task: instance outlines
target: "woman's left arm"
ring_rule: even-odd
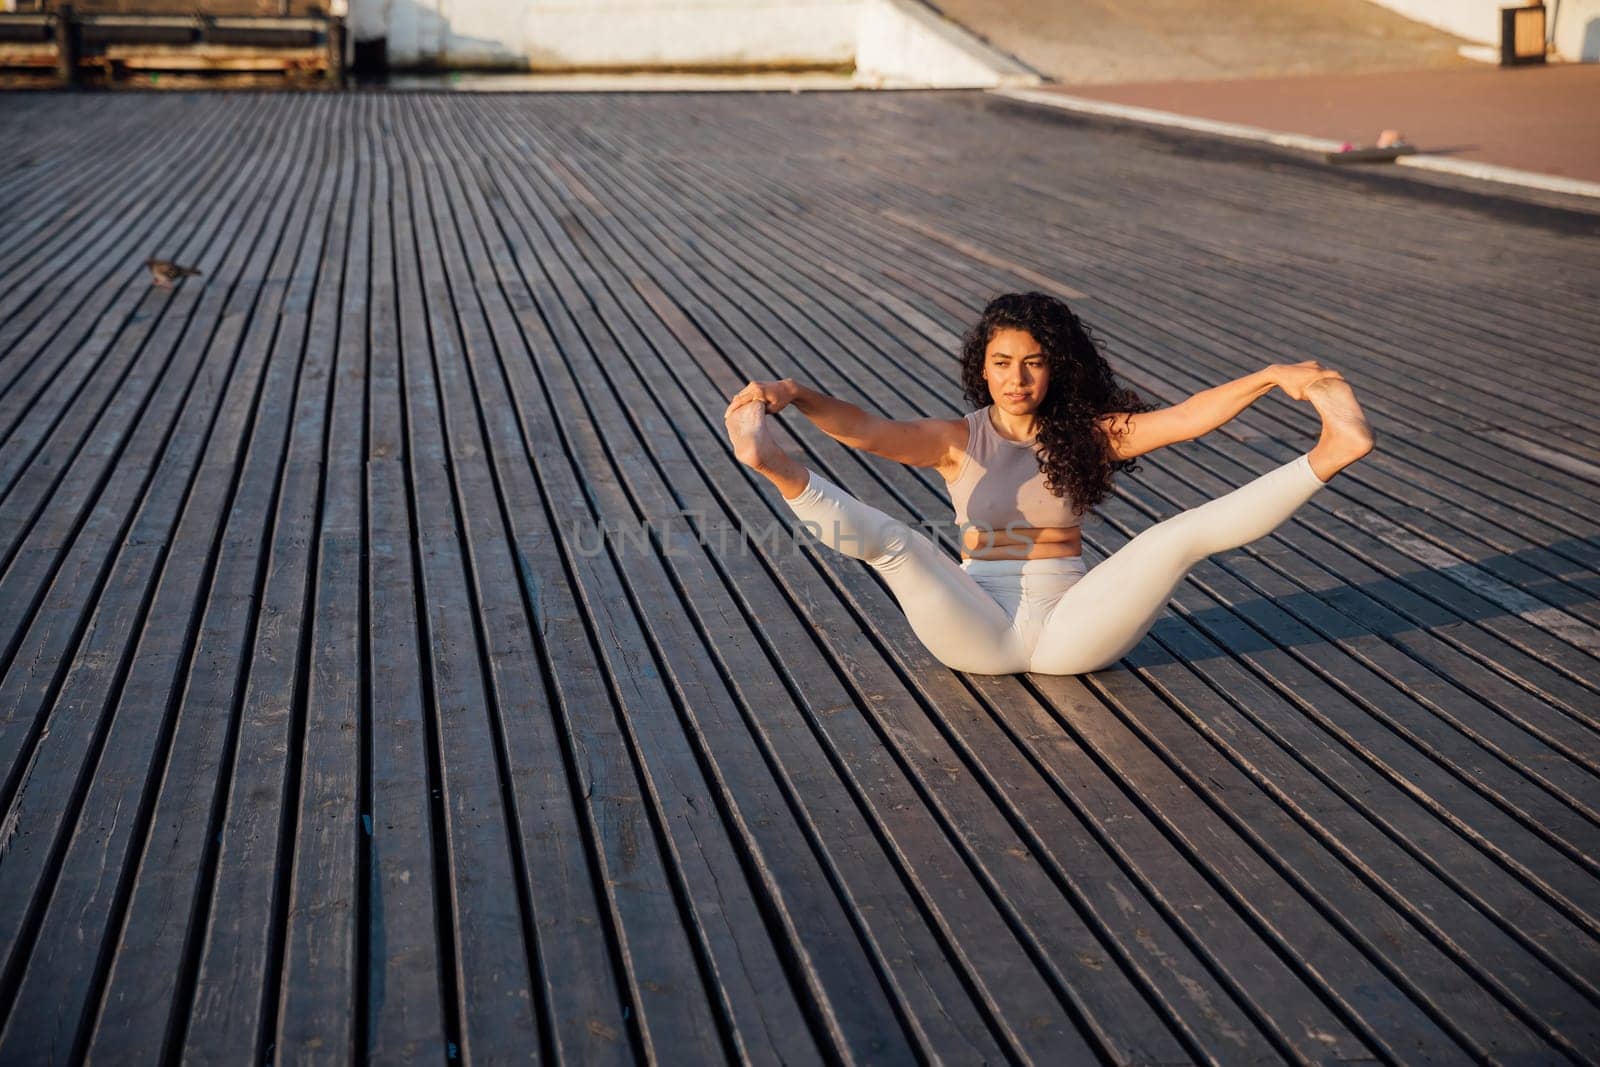
[[[1150,412],[1110,414],[1101,420],[1116,459],[1129,459],[1168,445],[1197,438],[1223,425],[1274,388],[1281,386],[1292,397],[1303,400],[1305,384],[1334,373],[1313,360],[1291,365],[1271,365],[1257,372],[1196,393],[1177,404]]]

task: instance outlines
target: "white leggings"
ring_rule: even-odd
[[[864,560],[883,576],[918,638],[939,661],[953,669],[986,676],[1026,672],[1062,675],[1096,671],[1116,663],[1142,639],[1188,571],[1207,556],[1247,544],[1271,532],[1324,485],[1303,455],[1229,493],[1149,527],[1090,571],[1080,557],[1028,560],[954,560],[929,537],[854,497],[813,470],[803,493],[786,501],[813,538],[846,555]]]

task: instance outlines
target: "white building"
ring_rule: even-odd
[[[836,69],[942,86],[987,86],[1035,81],[1028,71],[917,0],[348,0],[350,34],[357,44],[383,38],[389,66],[564,71],[622,69]]]
[[[626,69],[858,68],[894,76],[911,70],[942,85],[989,85],[1008,80],[994,69],[999,53],[985,59],[981,43],[917,0],[331,0],[335,7],[348,3],[351,34],[356,42],[384,39],[388,64],[395,67],[488,68],[548,71]],[[1516,0],[1372,0],[1403,15],[1483,44],[1498,45],[1501,8]],[[1600,0],[1546,0],[1557,52],[1567,60],[1600,61]]]

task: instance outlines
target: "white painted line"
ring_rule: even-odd
[[[1455,174],[1487,181],[1492,181],[1587,197],[1600,197],[1600,183],[1543,174],[1474,161],[1426,155],[1398,157],[1395,164]]]
[[[1506,431],[1494,430],[1481,430],[1478,434],[1505,447],[1568,473],[1600,484],[1600,467],[1560,451],[1554,450]]]
[[[1513,615],[1592,655],[1600,655],[1600,630],[1477,566],[1432,543],[1412,534],[1409,530],[1382,517],[1370,509],[1335,506],[1334,514],[1354,526],[1380,538],[1384,543],[1448,578]]]
[[[1160,110],[1075,97],[1059,93],[1026,89],[998,88],[989,90],[990,94],[1072,111],[1231,137],[1319,153],[1339,150],[1341,142],[1240,124],[1217,121]],[[1543,174],[1479,162],[1420,154],[1399,157],[1394,164],[1478,179],[1600,199],[1600,183]]]

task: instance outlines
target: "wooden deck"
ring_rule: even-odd
[[[1302,165],[1271,154],[1034,115],[977,94],[397,95],[12,94],[0,103],[0,1064],[467,1060],[1044,1063],[1586,1061],[1600,1050],[1600,226],[1600,216]],[[1086,677],[960,676],[928,657],[869,567],[761,535],[789,518],[776,492],[733,462],[719,417],[746,379],[791,375],[893,417],[959,413],[955,339],[993,293],[1041,287],[1069,290],[1132,383],[1164,402],[1271,362],[1315,357],[1346,371],[1371,410],[1382,444],[1275,536],[1201,565],[1147,640],[1117,669]],[[1215,435],[1151,456],[1086,529],[1093,555],[1310,447],[1314,413],[1275,395]],[[938,476],[849,451],[788,412],[782,439],[830,478],[907,519],[950,517]],[[138,265],[155,254],[205,271],[165,292]]]

